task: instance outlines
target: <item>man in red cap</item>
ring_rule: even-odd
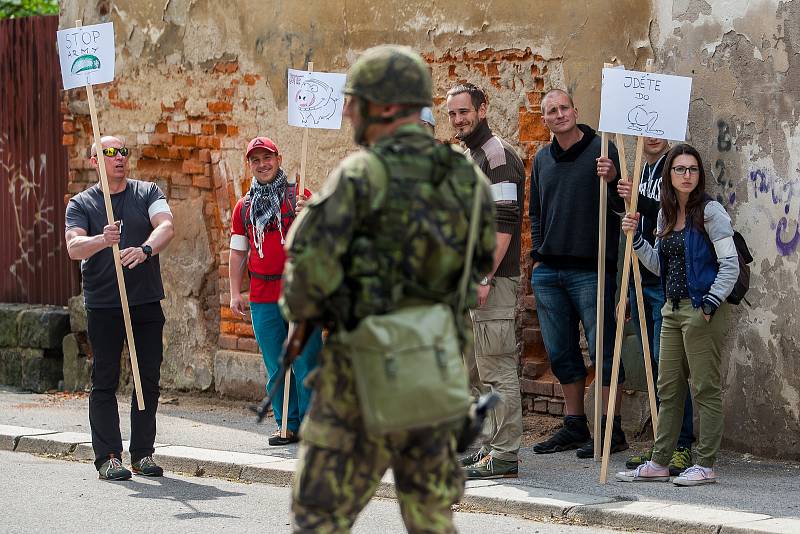
[[[246,308],[241,289],[245,266],[250,276],[250,311],[256,340],[261,350],[268,374],[267,391],[272,387],[280,366],[279,357],[288,333],[288,325],[281,314],[277,303],[281,292],[281,281],[286,258],[284,244],[289,228],[311,191],[305,189],[299,194],[296,183],[289,183],[282,167],[282,158],[275,143],[267,137],[256,137],[248,143],[245,157],[252,177],[250,190],[243,198],[239,199],[233,211],[231,230],[229,269],[230,289],[230,308],[234,314],[244,317]],[[311,393],[303,384],[309,371],[315,367],[321,344],[321,335],[318,330],[312,336],[300,357],[294,361],[287,419],[287,437],[282,437],[279,430],[267,441],[273,446],[298,442],[298,430],[308,405]],[[279,429],[281,428],[284,389],[282,383],[273,400],[273,412]]]

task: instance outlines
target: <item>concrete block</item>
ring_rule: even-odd
[[[239,479],[244,466],[262,464],[284,459],[277,457],[237,452],[223,451],[180,446],[167,446],[157,450],[153,456],[157,463],[167,470],[176,471],[191,474],[195,476],[210,476],[234,479]]]
[[[22,382],[22,349],[15,347],[9,348],[0,348],[0,384],[19,386]]]
[[[70,323],[71,332],[87,332],[87,317],[83,295],[76,295],[78,296],[71,297],[68,302],[68,307]]]
[[[240,351],[218,350],[214,358],[214,378],[216,391],[225,396],[249,400],[260,400],[266,395],[266,370],[261,355]]]
[[[602,504],[576,507],[568,512],[567,517],[575,518],[594,524],[624,529],[640,529],[653,532],[697,534],[718,533],[721,525],[728,525],[771,518],[770,516],[733,510],[725,510],[699,506],[664,502],[638,501],[623,501],[607,504]]]
[[[498,505],[502,507],[502,513],[524,517],[547,516],[554,515],[560,518],[569,510],[575,507],[608,503],[613,501],[607,497],[565,493],[547,489],[506,484],[474,485],[470,484],[460,504],[460,509],[465,512],[471,509],[484,510],[498,510]]]
[[[71,455],[80,443],[91,443],[91,434],[71,432],[59,432],[53,434],[26,436],[20,438],[15,451],[20,452],[26,452],[36,454],[61,455]]]
[[[245,465],[240,476],[241,480],[255,482],[284,486],[291,486],[294,478],[294,474],[297,469],[298,463],[298,459],[283,459],[279,461],[273,461],[260,464],[249,465]]]
[[[39,393],[42,393],[48,390],[57,388],[59,381],[63,378],[62,361],[59,350],[58,354],[48,350],[31,348],[20,349],[22,369],[20,387]]]
[[[800,519],[796,518],[784,517],[786,518],[774,518],[723,525],[719,534],[769,533],[780,534],[797,534],[800,530]]]
[[[63,360],[62,368],[63,372],[64,388],[65,391],[86,391],[90,388],[91,382],[91,371],[92,365],[91,361],[86,354],[82,352],[78,336],[83,336],[85,333],[70,333],[64,337],[62,344]]]
[[[63,337],[70,332],[69,313],[66,308],[58,307],[41,307],[25,310],[20,312],[18,320],[19,345],[23,347],[46,349],[61,349]]]
[[[19,345],[18,328],[18,317],[21,312],[30,308],[30,305],[2,303],[0,306],[0,347],[15,347]]]
[[[650,422],[649,401],[646,393],[638,391],[634,391],[625,389],[623,392],[620,412],[622,419],[622,426],[629,439],[635,436],[641,436],[647,439],[651,439],[652,435]],[[585,413],[590,414],[588,417],[590,429],[594,433],[593,425],[594,403],[594,383],[585,389],[584,405]],[[647,430],[646,436],[642,433]]]
[[[13,451],[16,447],[20,438],[24,436],[37,436],[57,433],[58,431],[37,429],[10,425],[0,425],[0,450]]]

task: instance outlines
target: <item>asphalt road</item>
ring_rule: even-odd
[[[0,451],[0,508],[3,512],[0,533],[25,533],[78,532],[82,534],[99,533],[147,533],[224,532],[269,534],[289,532],[290,489],[262,484],[243,484],[220,479],[187,477],[170,474],[156,479],[137,477],[125,482],[98,481],[93,465],[39,457],[23,453]],[[508,534],[517,533],[538,534],[611,534],[617,531],[565,524],[526,520],[508,516],[472,513],[455,513],[455,522],[460,533],[467,534]],[[360,534],[405,532],[396,501],[373,499],[359,518],[352,532]]]
[[[536,487],[560,491],[618,498],[622,500],[655,500],[670,503],[680,503],[767,514],[776,517],[800,517],[800,462],[779,462],[723,450],[716,466],[720,482],[714,485],[692,488],[682,488],[669,484],[618,483],[613,480],[613,472],[624,469],[624,460],[631,451],[612,455],[610,465],[610,484],[598,485],[597,476],[600,468],[591,460],[577,460],[573,451],[547,455],[534,455],[529,446],[520,450],[520,479],[504,479],[505,484]],[[279,456],[290,458],[296,457],[297,446],[269,447],[265,441],[276,428],[273,419],[268,419],[261,425],[256,425],[254,417],[246,408],[246,402],[164,392],[159,406],[157,442],[187,446]],[[88,395],[33,394],[6,387],[0,387],[0,423],[34,428],[88,433]],[[129,437],[130,398],[119,396],[122,439]]]

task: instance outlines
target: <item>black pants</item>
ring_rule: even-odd
[[[97,469],[111,454],[121,459],[122,447],[116,391],[119,383],[121,353],[126,337],[122,308],[87,309],[88,335],[93,354],[92,387],[89,399],[89,416],[95,461]],[[145,408],[144,412],[138,409],[135,388],[132,394],[130,454],[133,462],[153,454],[156,431],[156,413],[159,395],[160,368],[163,350],[162,335],[165,319],[159,302],[129,307]]]

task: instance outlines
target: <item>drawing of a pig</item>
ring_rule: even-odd
[[[327,119],[333,116],[336,110],[338,99],[333,97],[333,88],[321,81],[310,77],[303,82],[295,97],[296,104],[302,118],[303,124],[307,123],[309,119],[313,120],[314,124],[318,124],[320,119]]]

